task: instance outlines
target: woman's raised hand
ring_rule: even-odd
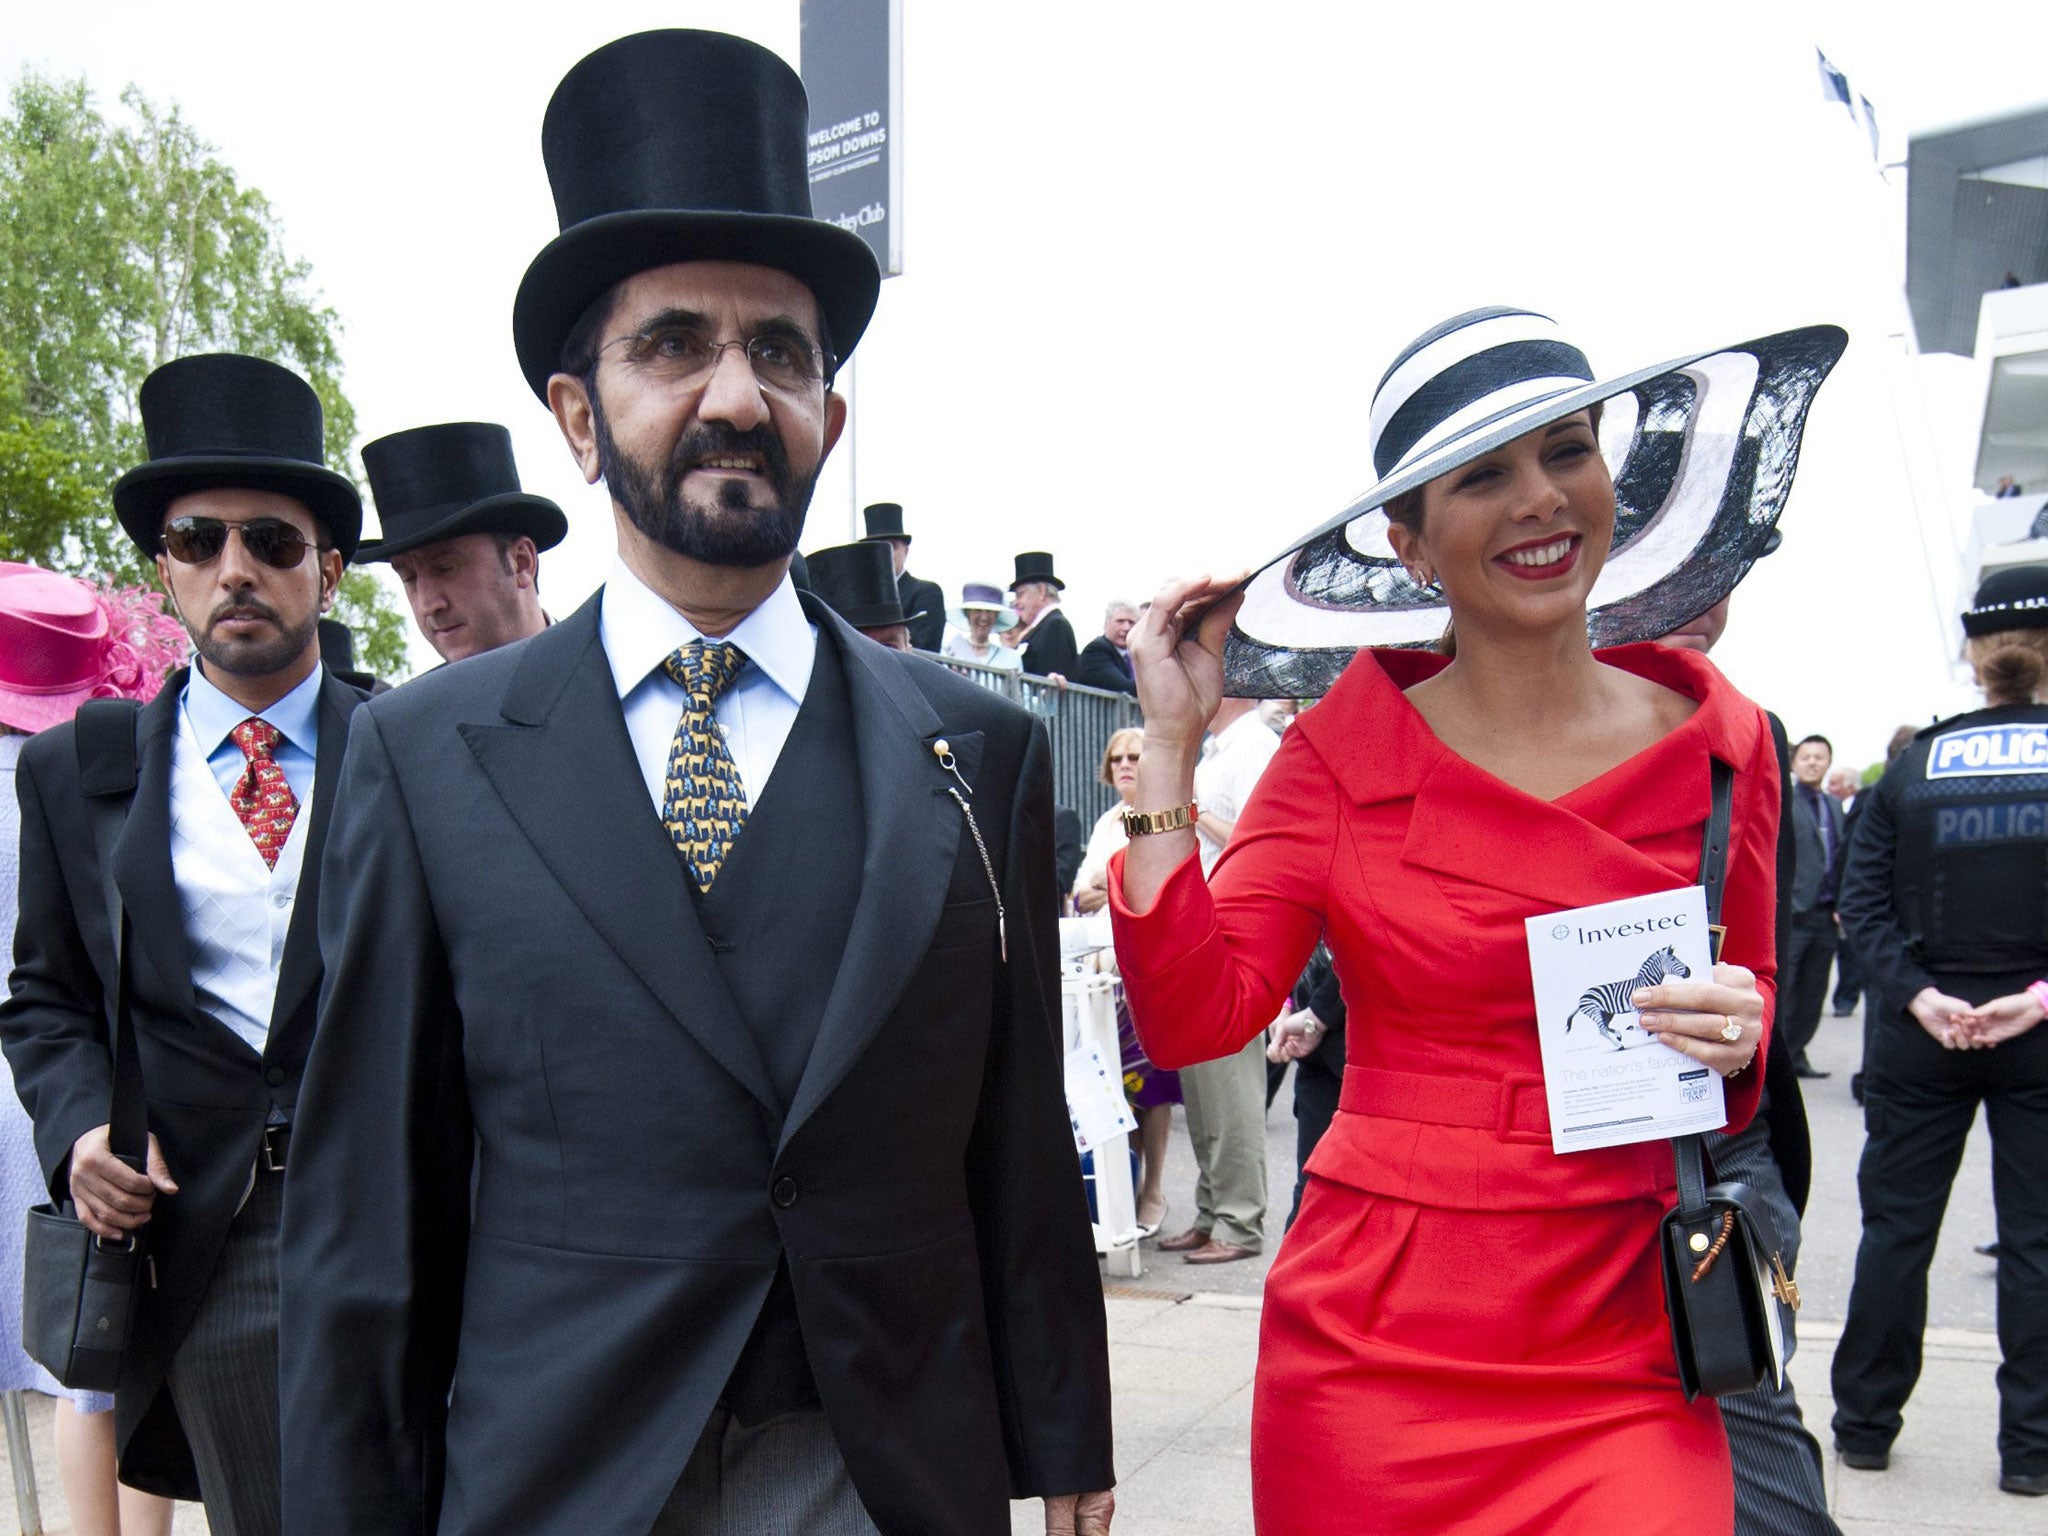
[[[1206,577],[1167,582],[1132,631],[1128,643],[1148,742],[1197,748],[1223,697],[1223,644],[1243,596],[1233,590],[1244,577],[1240,574],[1219,579]]]

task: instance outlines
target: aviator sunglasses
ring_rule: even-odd
[[[238,531],[249,555],[264,565],[284,571],[299,567],[311,542],[294,526],[277,518],[261,517],[231,523],[214,517],[186,515],[173,518],[163,530],[163,545],[170,556],[184,564],[203,565],[217,558],[225,548],[230,528]]]

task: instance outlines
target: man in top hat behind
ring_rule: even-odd
[[[808,559],[809,589],[860,633],[894,650],[912,651],[911,628],[927,616],[922,613],[905,615],[888,550],[877,541],[867,541],[815,551]]]
[[[1063,681],[1076,670],[1078,655],[1075,633],[1058,606],[1065,585],[1054,572],[1052,554],[1041,551],[1019,553],[1015,558],[1015,575],[1010,591],[1025,631],[1020,638],[1024,672]]]
[[[315,924],[321,858],[357,691],[324,674],[315,631],[360,533],[361,508],[352,483],[322,466],[322,415],[313,389],[289,370],[248,356],[211,354],[167,363],[144,380],[139,402],[151,458],[114,486],[114,504],[126,533],[150,556],[199,654],[145,706],[95,704],[27,744],[20,762],[22,905],[1,1032],[52,1193],[103,1238],[141,1229],[155,1267],[115,1399],[121,1480],[146,1491],[203,1501],[215,1536],[274,1536],[280,1525],[276,1263],[283,1180],[322,971]],[[133,933],[125,956],[151,1136],[146,1172],[131,1170],[107,1149],[112,1070],[106,1022],[117,973],[117,905]]]
[[[900,504],[891,502],[868,505],[864,510],[868,539],[886,544],[891,552],[893,573],[899,589],[899,600],[904,613],[919,615],[909,623],[910,644],[915,650],[938,653],[945,639],[945,598],[938,584],[912,576],[906,569],[911,537],[903,528],[903,509]]]
[[[830,378],[870,319],[880,275],[859,238],[808,216],[805,98],[796,74],[766,49],[715,33],[660,30],[611,43],[573,67],[550,102],[541,137],[564,232],[529,267],[513,312],[519,360],[584,471],[611,494],[619,555],[599,596],[525,644],[435,672],[369,704],[352,736],[322,935],[333,979],[309,1077],[284,1246],[286,1504],[294,1536],[331,1532],[639,1536],[652,1532],[981,1533],[1008,1528],[1008,1499],[1045,1495],[1048,1529],[1106,1529],[1112,1481],[1104,1311],[1062,1094],[1048,738],[1028,713],[944,669],[870,644],[786,576],[815,478],[845,419]]]
[[[414,428],[365,444],[362,457],[382,524],[383,539],[362,544],[357,561],[388,561],[400,579],[421,632],[445,662],[464,659],[540,632],[547,622],[538,598],[538,554],[559,544],[568,530],[565,516],[552,501],[522,491],[508,431],[501,425],[463,422]]]

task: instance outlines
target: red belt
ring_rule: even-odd
[[[1517,1134],[1550,1137],[1550,1125],[1542,1078],[1520,1077],[1503,1080],[1456,1078],[1346,1065],[1339,1107],[1346,1112],[1422,1123],[1486,1130],[1498,1135]]]

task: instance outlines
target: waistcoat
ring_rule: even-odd
[[[783,1113],[790,1107],[807,1065],[850,932],[862,877],[865,829],[851,708],[838,646],[821,635],[806,695],[777,763],[709,893],[698,900],[698,916],[738,1011],[757,1041]],[[728,1385],[725,1401],[744,1423],[816,1402],[786,1265],[779,1268],[757,1324]]]

